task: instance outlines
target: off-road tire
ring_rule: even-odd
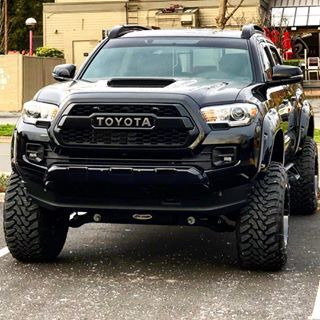
[[[65,214],[60,214],[46,210],[38,206],[28,194],[19,175],[12,172],[8,185],[5,196],[3,216],[3,220],[5,237],[9,250],[15,259],[25,262],[38,262],[51,260],[58,256],[65,242],[68,230],[69,216]]]
[[[281,163],[271,162],[269,169],[264,175],[257,179],[250,195],[248,203],[241,212],[236,231],[238,251],[238,260],[241,267],[254,270],[264,270],[273,271],[280,270],[287,260],[287,246],[289,203],[288,196],[288,183],[286,171]]]
[[[318,188],[317,183],[315,177],[318,177],[318,157],[317,146],[314,140],[310,137],[306,137],[301,149],[298,154],[294,162],[295,166],[294,167],[300,176],[298,180],[292,182],[290,190],[290,202],[291,210],[292,214],[302,214],[309,215],[315,213],[317,208],[317,204]]]

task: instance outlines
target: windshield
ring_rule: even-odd
[[[82,76],[82,80],[93,81],[118,77],[163,77],[186,78],[201,78],[208,79],[252,81],[252,69],[250,61],[249,53],[246,41],[242,39],[200,38],[172,38],[119,38],[108,41],[105,45],[98,53],[86,69]]]

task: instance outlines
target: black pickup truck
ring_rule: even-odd
[[[314,117],[310,104],[305,98],[301,84],[303,76],[300,68],[284,65],[275,47],[258,26],[248,25],[240,31],[223,31],[199,29],[179,30],[154,30],[138,26],[118,26],[111,30],[107,38],[101,42],[76,74],[75,65],[58,65],[53,72],[54,78],[62,83],[48,86],[40,90],[31,101],[24,104],[22,116],[17,125],[12,140],[12,175],[6,192],[4,210],[4,231],[9,250],[16,259],[23,261],[43,261],[55,258],[63,247],[69,227],[78,227],[88,222],[109,223],[205,226],[217,231],[236,231],[239,264],[244,268],[266,270],[278,270],[285,264],[287,256],[288,222],[289,213],[313,214],[317,207],[318,178],[317,149],[314,140]]]

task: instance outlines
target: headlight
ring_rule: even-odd
[[[231,127],[236,126],[244,126],[250,124],[252,120],[256,117],[258,111],[257,106],[252,104],[246,103],[237,103],[235,104],[226,105],[218,106],[214,106],[206,107],[201,109],[201,113],[204,120],[209,124],[225,124],[231,126]]]
[[[22,113],[22,117],[24,122],[32,124],[36,124],[39,121],[51,122],[56,116],[58,112],[59,108],[56,105],[45,103],[34,101],[29,101],[24,104]]]

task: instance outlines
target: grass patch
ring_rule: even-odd
[[[16,125],[7,124],[3,124],[5,125],[0,125],[0,136],[12,136],[15,126]]]
[[[9,177],[8,175],[4,174],[0,174],[0,192],[5,192],[7,185]]]
[[[320,144],[320,129],[315,129],[314,132],[314,138],[315,142]]]

